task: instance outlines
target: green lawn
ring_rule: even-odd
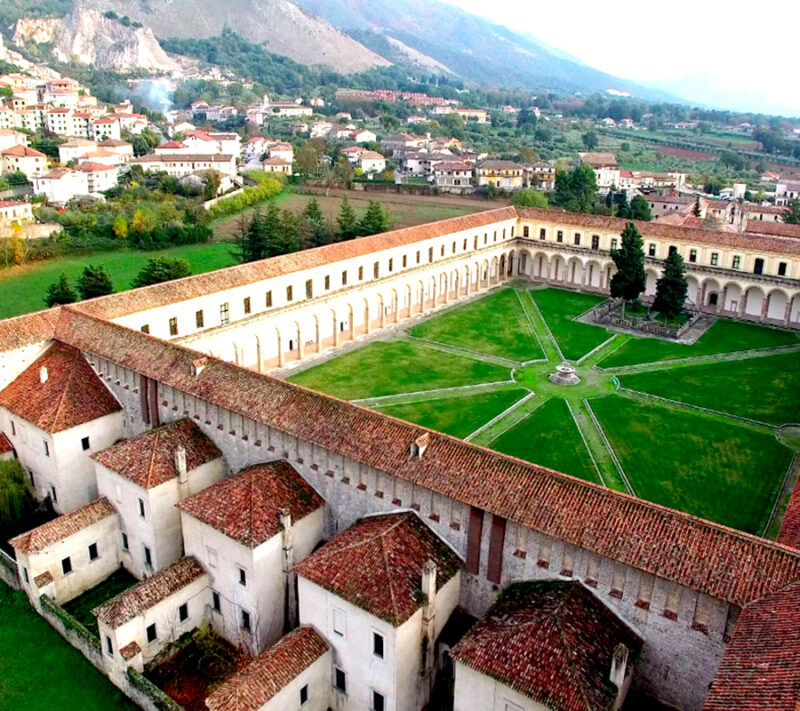
[[[787,354],[685,367],[670,370],[622,375],[620,381],[625,387],[775,425],[800,423],[800,353]]]
[[[130,282],[149,258],[160,256],[180,257],[187,260],[195,274],[233,265],[238,262],[232,254],[233,246],[230,242],[184,246],[151,252],[126,250],[53,260],[0,270],[0,293],[6,297],[0,299],[0,318],[5,318],[45,308],[44,299],[47,288],[63,272],[73,281],[79,276],[84,266],[91,264],[104,266],[109,271],[116,290],[121,291],[130,288]]]
[[[4,584],[0,583],[0,710],[49,711],[56,707],[61,711],[106,711],[110,709],[134,711],[138,708],[128,700],[76,650],[69,645],[47,622],[35,613],[22,592],[13,592]]]
[[[704,415],[675,410],[661,405],[612,395],[592,401],[591,405],[631,482],[637,496],[754,534],[761,534],[792,456],[791,451],[779,443],[774,436]]]
[[[521,388],[512,388],[464,396],[447,397],[431,400],[372,408],[382,413],[460,438],[464,438],[524,397],[527,391]]]
[[[716,321],[694,344],[688,345],[668,342],[654,338],[633,338],[613,352],[599,363],[599,367],[608,368],[700,356],[789,345],[798,345],[800,341],[796,333],[752,324],[721,319]]]
[[[608,339],[611,335],[605,328],[589,324],[574,322],[575,318],[599,303],[605,300],[605,297],[586,293],[580,293],[551,288],[532,290],[531,294],[566,359],[571,360],[578,360]]]
[[[118,594],[135,585],[138,581],[133,575],[123,568],[119,569],[105,580],[76,598],[63,605],[64,609],[68,612],[79,622],[91,632],[97,636],[98,632],[97,618],[91,613],[93,609],[103,604]]]
[[[490,447],[495,450],[521,459],[593,482],[599,483],[598,475],[565,400],[558,398],[552,398],[536,409],[532,414],[491,443]]]
[[[490,382],[510,381],[510,372],[507,368],[442,351],[410,340],[395,340],[386,342],[375,342],[297,374],[289,378],[291,382],[349,400]]]
[[[505,289],[478,300],[451,310],[415,326],[410,331],[412,336],[426,339],[523,362],[545,357],[522,310],[516,291],[512,289]]]

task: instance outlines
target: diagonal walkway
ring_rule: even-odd
[[[522,362],[507,358],[444,343],[414,336],[408,334],[407,339],[418,342],[426,346],[440,351],[457,355],[509,368],[509,369],[521,366]]]
[[[523,388],[510,378],[509,380],[478,384],[403,393],[352,400],[351,403],[367,407],[406,404],[446,398],[457,396],[466,396],[499,390],[511,386]]]

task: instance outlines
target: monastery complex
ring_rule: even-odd
[[[465,442],[286,382],[271,374],[517,278],[606,293],[625,220],[599,216],[509,207],[343,242],[0,321],[0,456],[17,456],[41,500],[49,496],[60,518],[13,539],[19,583],[37,609],[66,603],[123,566],[142,582],[96,609],[101,647],[83,652],[125,691],[129,669],[140,671],[184,633],[205,625],[253,656],[251,663],[207,698],[209,709],[423,710],[443,678],[454,684],[455,710],[619,709],[630,687],[684,711],[795,709],[800,673],[800,496],[793,501],[777,542],[739,532]],[[721,232],[642,222],[650,296],[671,249],[684,256],[693,310],[796,329],[800,328],[800,241],[790,236]]]

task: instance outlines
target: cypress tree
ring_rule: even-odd
[[[645,289],[646,279],[644,264],[645,258],[642,238],[640,233],[633,223],[628,223],[622,233],[622,244],[620,250],[612,250],[611,255],[618,270],[611,279],[610,290],[613,297],[622,297],[625,303],[636,301]]]
[[[62,272],[54,283],[50,284],[46,292],[45,303],[49,307],[77,302],[78,298],[66,275]]]
[[[685,273],[684,260],[676,250],[672,250],[665,262],[663,276],[657,280],[656,292],[653,309],[668,319],[673,320],[680,316],[683,311],[688,294],[688,285]]]
[[[629,215],[631,219],[646,221],[652,221],[652,213],[649,205],[646,199],[642,195],[637,195],[630,201],[629,211]]]
[[[191,275],[191,269],[189,263],[185,260],[181,258],[155,257],[157,258],[150,258],[134,279],[131,285],[135,288],[146,286]]]
[[[338,238],[340,241],[350,239],[358,235],[358,223],[354,209],[352,208],[346,195],[343,198],[337,221],[338,229]]]
[[[698,196],[695,203],[694,210],[693,208],[693,213],[695,217],[701,217],[702,215],[702,211],[701,206],[700,197]]]
[[[328,232],[324,217],[316,198],[311,198],[304,209],[303,213],[308,222],[310,230],[309,240],[312,246],[320,246],[328,243]]]
[[[111,278],[108,272],[104,267],[95,265],[88,265],[83,270],[76,283],[77,289],[82,299],[88,299],[108,294],[113,291],[113,286]]]
[[[368,207],[359,224],[359,230],[362,235],[368,235],[377,234],[386,231],[388,221],[379,201],[375,200],[370,200]]]

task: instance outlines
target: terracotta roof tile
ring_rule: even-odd
[[[53,582],[53,574],[49,571],[45,571],[34,578],[33,582],[37,588],[41,588]]]
[[[121,655],[124,660],[129,661],[142,652],[138,644],[134,641],[133,641],[127,645],[126,645],[119,650]]]
[[[298,574],[360,608],[398,627],[411,617],[422,605],[420,596],[423,566],[430,559],[437,564],[437,590],[452,578],[461,567],[461,560],[446,544],[412,512],[365,517],[296,566]]]
[[[0,431],[0,454],[6,454],[15,450],[4,434]]]
[[[164,385],[229,410],[418,486],[501,516],[545,534],[734,604],[742,605],[800,579],[800,553],[787,547],[611,490],[432,431],[424,458],[408,458],[408,446],[427,429],[210,357],[201,372],[195,376],[191,362],[206,355],[87,315],[71,307],[63,307],[56,337],[94,354],[159,381]]]
[[[121,442],[107,449],[92,455],[93,459],[109,469],[127,478],[144,489],[154,488],[176,477],[175,452],[181,446],[186,452],[187,471],[191,471],[202,465],[223,456],[215,444],[205,435],[195,423],[187,419],[182,419],[159,428],[148,431],[138,436]]]
[[[8,351],[52,339],[60,311],[60,306],[50,309],[6,319],[0,320],[0,351]]]
[[[800,549],[800,481],[796,481],[794,488],[782,520],[782,524],[777,539],[778,542],[794,548]]]
[[[56,433],[119,411],[121,407],[78,350],[62,343],[55,343],[0,393],[0,405],[24,420],[49,433]],[[41,368],[46,368],[47,382],[41,383]]]
[[[280,514],[283,509],[291,513],[292,521],[298,521],[314,511],[324,506],[324,501],[289,463],[284,460],[249,467],[231,478],[223,480],[180,502],[177,508],[250,548],[255,548],[281,531]]]
[[[311,627],[299,627],[285,636],[258,656],[241,671],[227,680],[206,699],[205,704],[209,711],[257,711],[301,673],[309,667],[329,650],[329,646],[321,636]]]
[[[45,154],[27,146],[17,145],[1,151],[3,156],[26,157],[35,157],[46,158]]]
[[[116,511],[105,496],[83,507],[61,516],[27,532],[12,538],[9,542],[16,550],[24,553],[39,552],[51,545],[57,543],[110,516],[116,515]]]
[[[192,556],[188,556],[134,585],[91,611],[100,621],[115,629],[166,599],[206,574],[199,562]]]
[[[747,222],[746,233],[754,233],[762,235],[779,236],[793,238],[800,238],[800,225],[791,224],[782,222],[755,220],[751,220]]]
[[[594,168],[605,167],[617,167],[618,163],[614,154],[610,152],[580,152],[579,155],[581,162]]]
[[[629,662],[641,649],[642,639],[580,582],[576,581],[519,582],[504,590],[497,602],[472,628],[452,651],[456,661],[496,680],[546,707],[560,711],[599,711],[612,708],[618,689],[609,680],[612,658],[617,644],[624,644],[630,653]]]
[[[740,614],[730,642],[723,657],[705,703],[703,711],[797,711],[800,707],[800,627],[798,623],[798,611],[800,607],[800,581],[745,607]]]

